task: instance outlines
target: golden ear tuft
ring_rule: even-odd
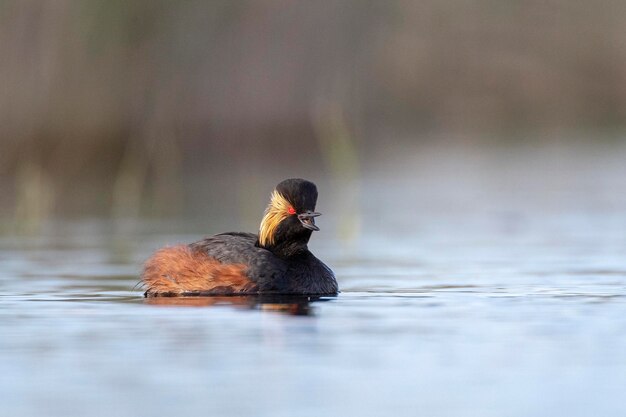
[[[261,246],[266,247],[274,244],[275,235],[276,229],[282,220],[283,220],[289,216],[289,212],[290,204],[278,191],[274,190],[271,195],[270,203],[266,209],[265,214],[261,222],[259,236],[259,242]]]

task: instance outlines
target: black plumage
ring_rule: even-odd
[[[338,290],[334,272],[306,249],[290,256],[280,257],[269,250],[258,246],[258,235],[247,233],[234,233],[219,234],[191,244],[192,250],[202,252],[222,263],[229,264],[242,264],[247,266],[245,273],[257,286],[254,292],[263,293],[298,294],[336,294]]]

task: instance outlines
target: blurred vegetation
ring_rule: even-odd
[[[360,172],[359,160],[371,149],[394,144],[399,147],[445,135],[471,141],[486,136],[504,138],[528,131],[563,138],[558,132],[583,129],[620,130],[626,117],[626,3],[620,1],[574,2],[567,0],[530,1],[392,0],[293,1],[191,0],[177,2],[162,0],[4,0],[0,4],[0,184],[2,213],[30,229],[47,216],[110,215],[121,218],[143,215],[163,216],[210,209],[228,211],[230,202],[220,207],[235,186],[243,215],[247,215],[245,199],[268,191],[262,176],[277,180],[284,176],[309,175],[354,183]]]

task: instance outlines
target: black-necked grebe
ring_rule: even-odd
[[[314,211],[318,193],[314,183],[301,179],[287,179],[276,186],[261,223],[258,235],[247,233],[225,233],[216,235],[191,244],[168,247],[158,250],[145,264],[141,279],[147,288],[145,296],[155,296],[274,294],[333,295],[338,292],[337,283],[333,272],[309,251],[307,245],[313,231],[319,230],[313,219],[321,214]]]

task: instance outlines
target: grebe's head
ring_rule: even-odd
[[[316,186],[312,182],[302,179],[287,179],[278,184],[272,193],[270,202],[261,223],[259,235],[259,243],[261,247],[282,251],[289,255],[307,249],[306,245],[313,231],[320,230],[315,224],[314,218],[322,214],[314,211],[318,195]]]

